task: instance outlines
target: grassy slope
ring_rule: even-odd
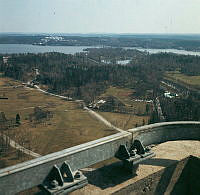
[[[20,84],[7,78],[0,78],[0,96],[4,95],[10,99],[6,100],[0,100],[0,110],[5,112],[7,118],[15,117],[16,113],[20,113],[22,125],[18,128],[16,128],[12,131],[18,134],[24,129],[26,129],[31,133],[32,139],[32,147],[34,151],[40,154],[45,154],[61,150],[70,147],[93,140],[116,133],[116,131],[110,129],[105,126],[98,121],[92,118],[86,111],[82,110],[76,102],[70,102],[54,97],[44,94],[34,89],[17,88],[13,88],[12,84],[13,85]],[[48,121],[39,124],[33,125],[27,119],[29,114],[33,112],[33,108],[31,108],[37,106],[41,106],[42,108],[53,112],[53,118]]]
[[[135,127],[136,125],[141,126],[143,125],[143,119],[146,125],[147,124],[149,119],[149,116],[140,116],[125,114],[116,113],[106,112],[99,112],[100,116],[101,115],[108,120],[114,125],[122,129],[127,130]]]
[[[145,109],[146,103],[144,102],[135,102],[131,96],[133,93],[134,95],[134,90],[125,88],[112,87],[112,86],[108,88],[105,93],[100,96],[104,97],[102,96],[107,96],[111,95],[117,98],[122,102],[128,107],[132,107],[136,109],[138,111],[142,113],[146,112],[145,111]]]
[[[134,115],[117,113],[105,112],[99,112],[99,114],[100,114],[108,120],[114,125],[118,127],[126,130],[135,127],[137,123],[137,125],[142,126],[144,120],[146,125],[148,122],[149,116],[138,116]],[[112,86],[108,88],[105,93],[100,96],[102,97],[111,95],[117,98],[127,106],[125,107],[131,107],[136,109],[136,112],[140,112],[141,114],[145,112],[146,104],[145,102],[137,102],[133,101],[130,95],[134,93],[134,90],[129,89],[125,88],[121,88],[113,87]]]
[[[166,72],[166,77],[172,79],[174,81],[183,83],[199,89],[200,87],[200,76],[189,76],[176,72],[168,72],[167,74]]]

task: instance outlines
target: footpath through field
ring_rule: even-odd
[[[34,152],[25,148],[17,143],[13,140],[7,136],[5,135],[3,135],[3,138],[6,142],[7,140],[11,147],[12,147],[26,154],[36,158],[41,157],[41,155]]]
[[[13,140],[8,137],[9,136],[3,135],[3,139],[8,141],[11,147],[15,148],[15,149],[19,150],[24,153],[31,156],[36,158],[41,156],[41,155],[30,150],[25,148],[17,143]],[[120,132],[124,132],[125,131],[113,125],[103,117],[97,113],[92,110],[91,111],[88,107],[84,106],[84,109],[90,113],[88,114],[91,114],[93,116],[101,122],[107,126],[112,128]],[[63,99],[72,100],[72,98],[59,95],[53,94],[41,89],[39,86],[35,85],[34,85],[36,89],[43,93],[47,94]]]
[[[107,126],[112,128],[120,132],[124,132],[125,131],[113,125],[103,117],[99,114],[88,108],[89,107],[84,106],[84,109],[87,111],[101,122]],[[33,85],[35,86],[38,91],[39,89],[39,91],[44,93],[47,94],[60,98],[65,99],[72,100],[72,98],[59,95],[53,94],[41,89],[38,85]]]
[[[105,124],[105,125],[114,129],[120,132],[124,132],[125,131],[113,125],[103,117],[99,114],[97,113],[85,106],[84,109],[88,111],[89,113],[95,117],[100,121]]]

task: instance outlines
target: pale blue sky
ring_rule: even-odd
[[[200,0],[0,0],[0,32],[38,32],[87,33],[200,33]]]

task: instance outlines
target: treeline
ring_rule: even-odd
[[[124,66],[113,64],[98,64],[89,62],[85,54],[81,53],[75,55],[71,55],[59,53],[29,54],[11,54],[7,64],[3,63],[2,56],[0,56],[0,71],[4,72],[6,76],[19,80],[28,81],[35,78],[35,69],[39,70],[40,74],[36,79],[42,84],[48,85],[49,89],[58,93],[67,92],[65,90],[74,91],[74,96],[81,96],[81,92],[80,88],[87,86],[91,84],[97,86],[94,88],[101,88],[101,86],[114,85],[135,89],[135,95],[144,96],[147,90],[153,89],[155,97],[159,89],[160,81],[163,77],[163,73],[166,71],[172,71],[177,70],[185,74],[192,75],[200,75],[200,57],[194,56],[188,56],[163,53],[150,55],[146,53],[133,50],[128,50],[117,48],[114,49],[110,48],[102,48],[98,49],[89,49],[88,56],[94,59],[103,58],[130,57],[134,58],[128,66]]]
[[[69,55],[60,53],[54,53],[34,54],[29,53],[27,54],[15,54],[9,55],[9,58],[8,63],[3,63],[3,55],[0,56],[1,60],[0,65],[0,71],[4,71],[6,76],[7,76],[20,80],[25,81],[30,80],[30,73],[34,72],[36,68],[40,70],[42,73],[49,72],[60,69],[61,73],[64,67],[71,66],[82,65],[83,61],[82,62],[83,58],[78,56]]]
[[[132,65],[136,65],[140,64],[143,65],[147,65],[151,66],[152,69],[157,69],[161,71],[175,71],[175,70],[179,71],[184,74],[192,76],[196,75],[200,75],[200,57],[198,56],[185,55],[181,55],[170,53],[165,53],[151,54],[151,55],[147,53],[147,54],[142,56],[141,58],[137,58],[137,60],[134,60],[134,58],[131,62]]]
[[[161,79],[160,73],[158,73],[156,69],[152,70],[149,66],[138,65],[132,66],[110,65],[103,64],[99,65],[92,65],[87,63],[84,55],[82,54],[70,55],[58,53],[46,53],[44,54],[26,54],[10,55],[10,58],[7,64],[6,64],[1,61],[0,66],[0,70],[4,72],[5,76],[24,81],[29,81],[35,77],[35,69],[38,69],[40,74],[38,75],[36,80],[41,84],[44,84],[48,86],[49,90],[58,93],[69,93],[74,96],[78,98],[87,96],[85,91],[89,89],[91,94],[98,95],[98,93],[103,91],[100,89],[105,89],[107,85],[111,85],[132,88],[136,90],[136,95],[142,96],[145,95],[146,90],[154,88],[155,90],[159,85],[159,79]],[[90,90],[93,88],[95,90]]]
[[[133,58],[136,59],[143,57],[144,54],[145,53],[134,49],[127,49],[119,48],[105,47],[103,48],[88,48],[87,51],[89,51],[88,56],[88,57],[100,62],[102,61],[100,60],[105,60],[114,61],[118,60],[133,59]]]
[[[193,96],[189,96],[186,98],[180,98],[174,99],[164,98],[160,98],[161,108],[162,106],[164,116],[166,117],[166,121],[172,121],[176,120],[181,121],[188,120],[195,121],[199,121],[200,119],[200,101],[195,99]]]
[[[146,99],[153,99],[156,97],[161,97],[163,93],[160,88],[160,81],[163,80],[163,74],[167,71],[173,71],[177,70],[185,74],[192,75],[200,75],[200,57],[194,56],[186,56],[167,53],[153,54],[151,55],[147,53],[127,50],[118,48],[101,48],[99,49],[88,49],[88,56],[83,53],[78,53],[74,55],[70,55],[59,53],[29,54],[15,54],[11,55],[7,63],[3,62],[3,55],[0,56],[0,71],[5,73],[4,75],[18,80],[27,81],[33,80],[47,86],[49,91],[54,93],[61,94],[77,99],[82,99],[87,103],[91,102],[99,95],[103,93],[109,85],[134,89],[133,98],[138,97]],[[164,98],[161,100],[161,104],[166,120],[199,120],[199,99],[190,93],[191,97],[171,99]],[[113,58],[127,57],[127,56],[133,59],[130,64],[125,66],[113,64],[95,63],[89,62],[87,58],[97,59],[100,58]],[[155,112],[152,121],[153,122],[157,121]],[[39,75],[36,74],[36,68],[39,72]]]

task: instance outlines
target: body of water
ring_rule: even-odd
[[[95,47],[85,46],[40,46],[36,45],[20,44],[0,44],[0,53],[4,54],[19,53],[37,53],[54,52],[58,52],[68,54],[74,54],[78,52],[83,52],[84,49],[90,48],[94,48]]]
[[[89,48],[99,48],[96,46],[40,46],[36,45],[20,44],[0,44],[0,53],[2,54],[21,53],[37,53],[54,52],[58,52],[68,54],[74,54],[78,52],[83,52],[84,49]],[[195,55],[200,56],[200,52],[188,51],[184,50],[170,49],[148,49],[133,47],[123,47],[126,49],[136,49],[140,51],[145,51],[151,53],[158,53],[163,52],[180,54],[185,55]]]
[[[160,52],[173,53],[183,55],[191,55],[200,56],[200,52],[192,51],[181,50],[175,49],[149,49],[134,47],[126,47],[126,49],[134,49],[144,52],[149,52],[151,54],[162,53]]]

